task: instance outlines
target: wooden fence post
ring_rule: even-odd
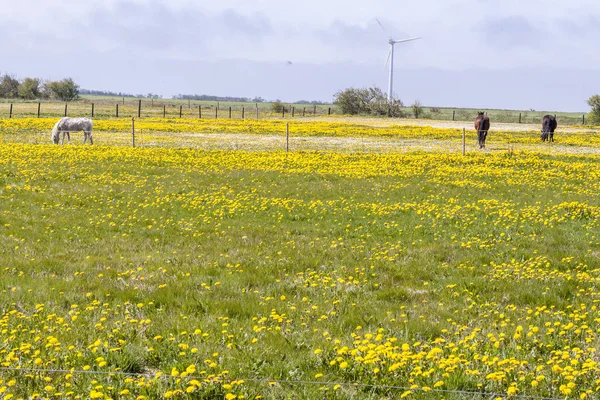
[[[245,108],[243,105],[242,107],[242,119],[244,119],[245,112]]]
[[[120,117],[119,116],[119,103],[116,103],[116,118]]]
[[[188,99],[188,108],[191,109],[191,101],[192,100]]]
[[[42,103],[38,102],[37,117],[40,118],[41,104]]]
[[[132,147],[135,147],[135,121],[133,116],[132,119]]]
[[[292,110],[292,117],[294,117],[295,113],[295,108],[293,105]]]
[[[182,118],[182,107],[184,106],[180,105],[180,110],[179,117]]]
[[[466,153],[466,132],[465,128],[463,128],[462,137],[462,155],[464,156]]]
[[[67,117],[68,109],[68,103],[65,103],[65,105],[64,116]]]
[[[218,119],[218,105],[215,109],[215,119]]]
[[[93,119],[94,117],[94,103],[91,103],[91,115]]]
[[[313,114],[316,115],[316,105],[314,105]]]
[[[452,119],[452,121],[455,121],[455,110],[453,110]]]
[[[286,123],[286,152],[289,152],[289,123],[290,122]]]
[[[166,118],[166,104],[163,104],[163,118]]]
[[[523,122],[522,121],[522,117],[521,119],[522,116],[520,112],[519,114],[519,123]]]
[[[229,117],[231,120],[232,116],[232,108],[233,107],[229,106]]]
[[[141,116],[141,108],[142,100],[139,100],[138,105],[138,118],[142,117]]]
[[[256,102],[256,118],[258,121],[259,117],[259,112],[258,105]]]
[[[328,115],[331,115],[331,107],[329,107],[328,110]]]
[[[304,118],[305,114],[306,107],[303,108],[302,116],[303,116]]]
[[[585,114],[583,114],[582,117],[582,125],[585,125]]]
[[[12,118],[13,112],[13,105],[11,102],[9,112],[9,118]]]
[[[286,117],[285,116],[285,106],[283,106],[282,109],[282,118]]]
[[[202,117],[201,109],[201,105],[198,106],[199,115],[199,119],[203,118]]]

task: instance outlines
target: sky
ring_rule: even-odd
[[[167,97],[177,94],[207,94],[223,96],[254,97],[287,101],[310,100],[331,101],[337,91],[350,87],[378,86],[387,91],[388,73],[385,64],[389,49],[388,39],[422,36],[422,40],[395,45],[394,94],[407,105],[417,100],[427,106],[522,109],[553,111],[588,111],[587,97],[600,92],[600,3],[596,0],[445,0],[396,1],[392,0],[304,0],[297,2],[254,0],[189,1],[185,0],[0,0],[0,72],[13,74],[20,78],[32,76],[48,79],[73,78],[82,88],[132,93],[157,93]],[[380,20],[387,33],[376,22]]]

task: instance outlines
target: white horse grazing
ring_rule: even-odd
[[[61,131],[63,133],[62,144],[64,144],[65,134],[67,138],[70,145],[70,132],[84,131],[84,145],[89,137],[90,144],[93,144],[92,135],[93,121],[88,118],[77,118],[63,117],[54,126],[52,130],[52,140],[55,144],[59,144],[60,135]]]

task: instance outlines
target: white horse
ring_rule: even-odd
[[[65,134],[67,138],[70,145],[70,132],[84,131],[84,145],[89,137],[90,144],[93,144],[92,135],[93,121],[88,118],[77,118],[63,117],[54,126],[52,130],[52,140],[55,144],[59,144],[60,135],[61,131],[63,133],[62,144],[64,144]]]

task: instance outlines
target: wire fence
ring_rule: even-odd
[[[338,116],[342,115],[340,110],[333,105],[323,104],[282,104],[279,108],[267,103],[212,103],[175,100],[171,101],[148,99],[140,100],[124,99],[120,102],[103,100],[95,102],[87,100],[67,103],[59,103],[54,101],[38,102],[0,102],[0,118],[63,117],[61,116],[84,117],[104,119],[126,117],[149,118],[189,118],[212,119],[247,119],[292,118]],[[588,121],[585,114],[571,113],[551,113],[536,111],[527,111],[521,112],[502,110],[490,110],[488,114],[493,122],[523,124],[540,124],[545,113],[555,115],[559,125],[585,125]],[[444,121],[472,121],[476,114],[472,109],[424,108],[418,119]],[[414,118],[412,108],[404,107],[404,118]]]

